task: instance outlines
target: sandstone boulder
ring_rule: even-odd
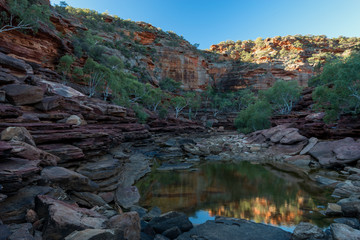
[[[36,202],[35,208],[40,218],[44,218],[47,220],[44,224],[43,238],[52,240],[63,239],[71,233],[76,230],[95,229],[102,229],[106,227],[107,218],[100,214],[94,211],[76,206],[76,205],[66,203],[52,198],[48,196],[40,195],[36,197],[35,204]]]
[[[305,222],[301,222],[301,223],[297,225],[292,235],[291,240],[303,240],[314,239],[312,240],[319,239],[324,239],[325,235],[323,231],[318,227],[317,226],[310,223]]]
[[[108,225],[109,228],[120,230],[125,233],[124,234],[124,238],[127,240],[136,240],[140,239],[140,234],[141,230],[140,225],[140,220],[139,216],[137,212],[128,212],[120,215],[115,216],[111,218],[110,219]]]
[[[87,177],[81,174],[65,168],[61,167],[47,167],[42,170],[41,174],[42,178],[59,185],[65,189],[77,191],[94,191],[98,189],[98,185],[92,181]]]
[[[193,228],[192,224],[184,213],[176,212],[168,212],[158,217],[154,217],[149,223],[149,227],[150,225],[154,230],[156,232],[161,234],[162,233],[168,229],[172,228],[173,227],[178,227],[182,232],[186,232]]]
[[[36,146],[33,138],[26,128],[22,127],[9,127],[7,128],[1,132],[1,140],[6,141],[14,140],[17,141],[21,141],[29,144],[33,146]]]
[[[18,157],[30,160],[40,160],[41,165],[46,166],[55,166],[60,160],[60,158],[52,154],[46,152],[31,145],[24,142],[17,141],[13,140],[8,143],[12,146],[12,154],[13,154]]]
[[[128,187],[119,186],[116,191],[115,196],[115,200],[117,204],[125,208],[129,208],[140,200],[140,195],[136,186],[132,186]]]
[[[81,119],[79,116],[75,115],[72,115],[66,119],[65,122],[68,124],[78,126],[82,125],[86,125],[87,124],[85,120]]]
[[[44,97],[41,102],[38,103],[34,106],[38,109],[43,111],[47,111],[51,110],[60,106],[61,98],[58,96],[47,96],[49,97]]]
[[[11,85],[7,85],[2,88],[6,93],[6,97],[9,101],[10,102],[15,105],[22,105],[33,104],[42,101],[44,94],[44,92],[42,88],[35,86],[28,85],[22,84],[9,84]]]
[[[180,240],[184,240],[193,239],[193,236],[199,239],[230,239],[253,240],[289,240],[291,235],[290,233],[283,230],[279,228],[268,225],[256,223],[247,220],[230,218],[219,217],[214,220],[210,220],[203,224],[197,226],[192,229],[188,232],[182,234],[176,239]]]
[[[72,232],[71,234],[65,237],[65,240],[125,240],[124,235],[124,234],[121,230],[109,229],[87,229],[85,230]]]
[[[359,240],[360,238],[360,231],[352,228],[349,226],[344,224],[338,223],[334,223],[330,225],[330,229],[334,240]]]
[[[82,97],[85,96],[85,95],[74,89],[68,86],[66,86],[62,84],[48,81],[44,80],[41,80],[41,83],[43,83],[47,85],[47,91],[50,93],[62,96],[66,98]]]
[[[308,153],[312,156],[317,159],[322,166],[327,166],[327,167],[336,165],[340,165],[353,162],[359,159],[360,156],[358,151],[356,149],[357,146],[360,146],[351,138],[345,138],[345,139],[333,141],[321,142],[317,143],[312,149],[310,149]],[[354,150],[354,152],[351,151]]]

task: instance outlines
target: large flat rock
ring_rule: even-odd
[[[279,228],[273,227],[268,225],[256,223],[241,219],[225,218],[218,218],[212,221],[207,221],[206,223],[199,225],[188,232],[184,233],[177,238],[179,240],[207,239],[208,240],[232,240],[236,239],[247,240],[290,240],[291,234]]]

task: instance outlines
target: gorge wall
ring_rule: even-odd
[[[308,81],[327,58],[339,55],[345,55],[358,46],[359,39],[355,38],[347,38],[329,39],[323,36],[291,36],[233,42],[229,41],[214,45],[208,50],[199,50],[183,38],[172,32],[165,32],[147,23],[122,20],[122,24],[116,24],[113,17],[106,15],[101,15],[101,21],[95,29],[90,30],[86,27],[87,23],[81,15],[63,15],[53,10],[50,20],[55,27],[51,27],[42,24],[36,33],[12,31],[0,35],[0,52],[31,63],[35,63],[44,68],[55,69],[61,56],[75,51],[74,37],[80,32],[88,32],[92,35],[96,35],[99,40],[96,44],[103,47],[104,54],[118,56],[124,63],[124,71],[131,73],[143,82],[150,82],[154,85],[158,85],[160,81],[168,77],[182,83],[184,89],[189,90],[205,89],[209,85],[215,86],[221,90],[235,90],[250,87],[256,90],[265,89],[271,86],[277,79],[292,80],[297,80],[301,86],[306,86]],[[5,1],[0,1],[0,11],[7,11]],[[85,61],[77,63],[81,66]]]

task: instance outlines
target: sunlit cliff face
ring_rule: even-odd
[[[272,172],[259,165],[252,165],[248,163],[243,163],[240,165],[203,165],[198,172],[157,172],[140,182],[138,186],[142,195],[141,205],[149,207],[157,206],[161,208],[163,212],[178,210],[186,212],[191,216],[195,214],[200,210],[207,212],[209,216],[222,216],[240,218],[275,225],[292,226],[302,221],[308,221],[312,222],[312,216],[311,211],[317,211],[317,206],[326,201],[320,194],[316,195],[307,192],[299,186],[297,182],[293,180],[281,178],[277,176]]]

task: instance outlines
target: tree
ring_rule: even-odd
[[[150,110],[156,112],[164,96],[164,93],[160,90],[162,89],[152,87],[148,82],[145,86],[146,90],[146,92],[142,100],[143,105],[147,107]]]
[[[175,112],[175,116],[177,119],[179,115],[182,110],[187,106],[187,102],[185,98],[180,96],[177,96],[173,98],[170,101],[170,105],[174,108]]]
[[[280,114],[287,114],[291,111],[294,104],[300,97],[301,89],[298,85],[297,81],[290,81],[278,80],[272,87],[266,90],[261,93],[266,100],[271,104],[274,111]]]
[[[70,55],[66,54],[59,59],[59,63],[57,67],[58,71],[62,73],[62,74],[66,76],[69,72],[70,74],[71,66],[75,59]]]
[[[172,92],[176,92],[180,89],[181,83],[182,82],[177,82],[174,80],[170,78],[166,78],[161,81],[160,81],[159,85],[161,89],[167,91]]]
[[[318,88],[317,86],[313,93],[313,97],[316,102],[315,108],[325,110],[326,115],[324,120],[328,122],[338,119],[341,114],[360,114],[360,53],[353,53],[350,57],[342,59],[338,59],[326,64],[325,64],[323,72],[317,80]]]
[[[259,100],[245,109],[240,111],[236,119],[235,120],[235,125],[239,131],[246,134],[255,131],[267,128],[269,128],[271,124],[270,122],[270,118],[272,113],[271,107],[269,103],[263,100]]]
[[[51,25],[49,18],[51,13],[48,5],[43,3],[45,2],[41,0],[8,0],[7,2],[9,9],[9,16],[4,11],[1,15],[1,26],[0,33],[13,30],[26,29],[31,29],[36,32],[40,25],[40,22],[47,23]]]
[[[195,93],[196,92],[187,92],[185,95],[186,103],[187,101],[188,111],[188,116],[191,121],[193,114],[195,118],[196,116],[198,111],[201,106],[201,99],[200,95]]]

